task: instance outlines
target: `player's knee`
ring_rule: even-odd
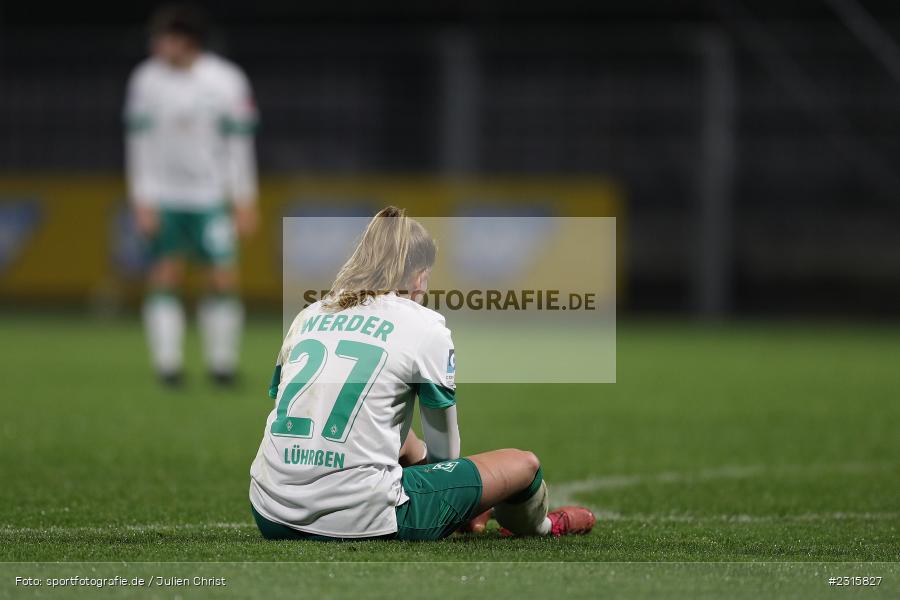
[[[238,282],[237,272],[233,269],[221,268],[213,268],[209,274],[209,285],[212,291],[219,293],[231,293],[236,291]]]
[[[520,450],[519,453],[521,462],[523,466],[527,471],[528,475],[533,478],[541,466],[540,461],[536,454],[530,451],[524,451]]]
[[[151,271],[149,277],[151,285],[158,288],[173,288],[179,286],[181,281],[181,272],[177,265],[162,263],[155,266]]]

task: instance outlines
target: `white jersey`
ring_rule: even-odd
[[[130,195],[135,202],[184,210],[203,210],[219,206],[226,202],[252,200],[256,194],[256,174],[252,135],[257,118],[248,79],[236,65],[212,53],[203,53],[187,69],[178,69],[152,57],[135,68],[129,82],[125,111],[126,127],[128,131],[127,158]]]
[[[321,303],[313,304],[298,315],[290,329],[280,353],[270,395],[276,398],[275,407],[268,417],[261,445],[251,468],[250,500],[255,510],[268,519],[308,533],[348,538],[384,535],[397,532],[395,508],[408,500],[401,484],[400,449],[411,424],[416,394],[424,407],[445,408],[455,405],[455,356],[450,334],[441,315],[408,299],[390,294],[379,296],[362,306],[336,313],[323,310]]]

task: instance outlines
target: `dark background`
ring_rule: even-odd
[[[711,317],[732,314],[826,315],[865,318],[900,314],[900,49],[900,4],[893,2],[822,1],[768,2],[631,1],[627,2],[520,1],[519,2],[217,2],[208,5],[219,27],[213,45],[247,70],[264,120],[258,144],[262,172],[604,175],[621,182],[627,198],[627,311],[688,311]],[[145,25],[152,3],[14,3],[0,4],[0,170],[111,172],[122,168],[120,113],[127,74],[146,53]]]

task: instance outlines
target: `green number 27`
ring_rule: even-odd
[[[335,353],[338,358],[354,360],[355,364],[339,392],[332,409],[324,425],[321,436],[328,440],[341,443],[345,442],[358,412],[369,390],[385,364],[387,356],[385,350],[377,346],[349,340],[340,340],[337,345]],[[317,340],[308,338],[301,341],[292,348],[288,363],[296,363],[306,356],[306,363],[285,387],[277,406],[276,415],[270,430],[273,435],[300,438],[312,438],[315,423],[309,418],[288,416],[291,407],[309,388],[321,374],[329,357],[326,347]]]

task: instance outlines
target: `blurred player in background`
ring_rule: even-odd
[[[257,119],[249,81],[239,67],[205,49],[209,23],[201,10],[188,5],[162,7],[152,19],[150,30],[152,56],[137,66],[130,78],[125,109],[128,183],[137,227],[148,242],[151,264],[143,314],[153,363],[163,383],[175,385],[182,381],[185,311],[177,293],[183,281],[186,261],[201,264],[207,273],[208,293],[199,304],[198,317],[209,374],[219,383],[230,384],[236,375],[244,310],[237,295],[237,237],[253,234],[258,220],[256,204],[257,186],[253,135]]]

